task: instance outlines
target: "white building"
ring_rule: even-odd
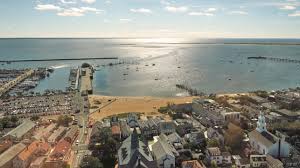
[[[210,147],[212,148],[207,148],[206,155],[206,157],[210,162],[215,161],[216,164],[219,165],[223,163],[223,155],[222,157],[221,152],[219,148],[217,147]]]
[[[160,137],[157,142],[152,145],[152,151],[155,158],[157,162],[157,167],[160,168],[175,168],[175,157],[174,153],[177,153],[175,149],[172,146],[172,145],[167,142],[167,137],[163,134],[162,134],[158,137]]]
[[[257,123],[257,127],[256,129],[249,133],[250,144],[252,148],[256,150],[257,152],[264,155],[268,154],[274,157],[287,157],[289,156],[290,148],[289,144],[285,141],[285,137],[283,136],[279,137],[267,131],[266,126],[265,118],[263,114],[261,112],[260,114]]]

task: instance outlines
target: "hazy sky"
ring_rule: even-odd
[[[0,0],[0,37],[206,37],[270,37],[300,38],[300,0]]]

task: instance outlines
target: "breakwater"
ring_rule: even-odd
[[[25,59],[9,60],[0,60],[0,62],[5,63],[22,62],[38,62],[55,61],[66,61],[83,60],[99,60],[114,59],[118,59],[118,57],[93,57],[91,58],[61,58],[45,59]]]
[[[280,62],[295,63],[300,63],[300,60],[290,59],[286,58],[282,58],[268,57],[262,56],[258,56],[256,57],[248,57],[248,59],[252,59],[263,60],[267,60]]]

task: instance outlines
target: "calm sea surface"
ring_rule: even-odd
[[[182,90],[176,89],[175,84],[184,84],[208,93],[239,92],[251,91],[259,89],[272,90],[300,86],[300,64],[257,60],[248,60],[247,57],[252,56],[264,56],[295,59],[300,60],[300,45],[271,45],[270,43],[286,44],[289,43],[300,43],[300,40],[290,39],[219,39],[193,40],[171,39],[0,39],[0,60],[23,59],[64,58],[95,57],[119,57],[119,61],[126,61],[134,64],[127,64],[109,67],[109,66],[104,67],[100,66],[94,75],[94,92],[97,94],[109,95],[138,96],[174,96],[185,95]],[[90,63],[96,66],[113,62],[117,60],[98,60],[96,61],[75,61],[45,62],[0,64],[0,68],[48,67],[53,66],[56,68],[54,73],[48,78],[42,81],[36,89],[36,91],[42,91],[45,89],[64,89],[68,84],[69,69],[80,65],[84,62]],[[268,43],[263,45],[261,44],[232,44],[235,43]]]

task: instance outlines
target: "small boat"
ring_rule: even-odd
[[[177,68],[181,68],[179,65]]]
[[[152,64],[152,66],[155,66],[155,64]]]

